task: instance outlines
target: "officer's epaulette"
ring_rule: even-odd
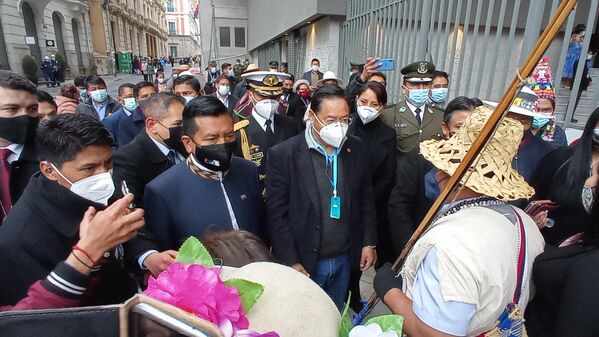
[[[250,122],[248,121],[250,120],[244,119],[246,120],[242,120],[234,124],[234,130],[235,132],[239,130],[248,126]]]
[[[397,103],[395,102],[390,102],[392,103],[388,103],[385,107],[385,109],[387,108],[391,108],[397,105]]]

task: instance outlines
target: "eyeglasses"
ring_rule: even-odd
[[[334,120],[330,119],[323,122],[317,117],[316,113],[313,112],[316,120],[321,124],[324,126],[326,126],[339,122],[349,125],[351,125],[353,121],[353,118],[350,116],[347,117],[342,119],[336,120]]]

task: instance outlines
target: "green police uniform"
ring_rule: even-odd
[[[397,168],[401,167],[402,161],[405,157],[405,154],[417,148],[420,142],[426,140],[434,138],[440,138],[442,135],[441,124],[443,120],[444,111],[437,106],[430,104],[426,104],[419,108],[423,109],[422,118],[420,125],[405,99],[396,104],[388,105],[381,113],[380,117],[383,122],[395,129],[396,133],[397,163]],[[433,80],[429,78],[434,70],[434,65],[429,62],[422,61],[413,63],[401,69],[401,72],[406,80],[412,82],[428,82]]]

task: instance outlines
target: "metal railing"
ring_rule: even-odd
[[[433,62],[439,70],[446,71],[450,76],[450,98],[463,95],[489,100],[499,100],[514,75],[519,65],[529,52],[559,4],[558,0],[348,0],[346,21],[341,26],[339,64],[348,67],[350,62],[364,61],[367,56],[391,57],[395,59],[396,70],[387,74],[388,92],[392,100],[401,100],[401,67],[412,62],[425,59]],[[550,57],[557,100],[556,116],[562,125],[569,127],[573,115],[581,122],[574,127],[582,127],[588,115],[597,105],[599,98],[599,90],[589,90],[583,94],[585,104],[581,103],[574,112],[574,103],[582,80],[582,71],[577,71],[571,90],[560,85],[570,38],[574,26],[583,22],[588,27],[577,69],[583,69],[597,15],[598,0],[581,0],[556,39],[552,43],[546,55]],[[347,81],[346,71],[340,71],[343,75]]]

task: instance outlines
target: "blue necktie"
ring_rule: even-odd
[[[170,150],[167,155],[167,157],[169,160],[173,165],[176,164],[175,159],[175,154],[173,150]]]

